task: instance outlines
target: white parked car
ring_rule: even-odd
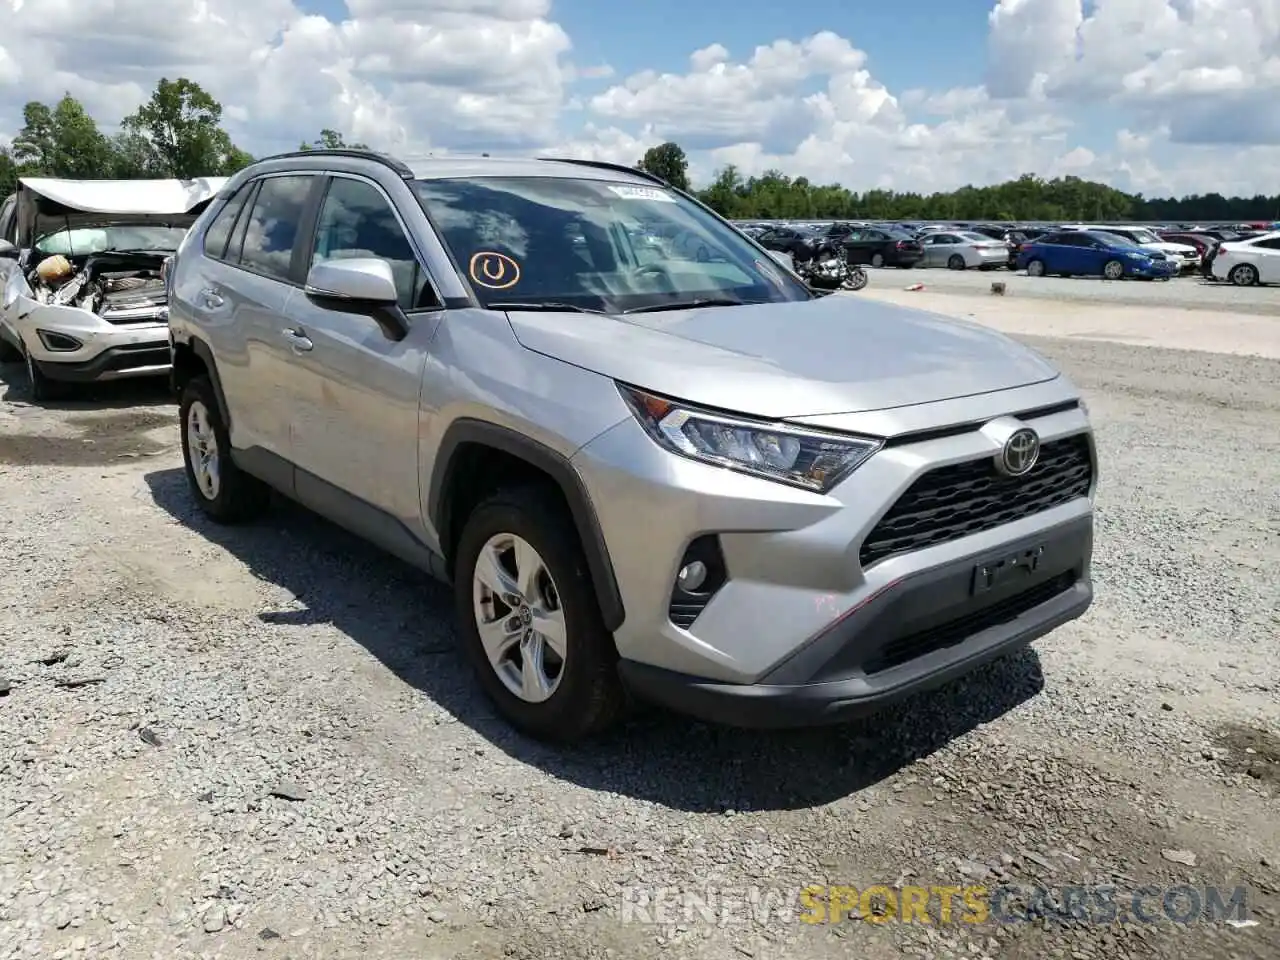
[[[1161,252],[1169,258],[1180,262],[1180,266],[1183,271],[1199,269],[1201,259],[1199,251],[1192,245],[1166,241],[1162,239],[1150,229],[1142,226],[1090,225],[1073,225],[1062,229],[1105,232],[1120,237],[1145,248]]]
[[[1210,262],[1210,269],[1215,279],[1228,280],[1237,286],[1250,286],[1258,284],[1280,283],[1280,232],[1272,232],[1244,240],[1228,242],[1220,244]]]
[[[26,362],[34,400],[51,400],[67,394],[75,384],[167,373],[170,367],[164,261],[175,251],[198,214],[217,193],[226,179],[109,181],[21,178],[17,190],[0,208],[0,362]]]
[[[963,270],[968,268],[991,269],[1008,265],[1010,247],[1008,243],[984,235],[966,231],[941,231],[924,235],[920,239],[924,251],[923,266],[944,266],[954,270]]]

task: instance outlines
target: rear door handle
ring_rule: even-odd
[[[224,298],[215,290],[210,288],[205,288],[199,292],[206,307],[211,309],[223,306],[225,302]]]
[[[282,336],[289,342],[291,347],[297,352],[306,352],[312,350],[314,346],[313,341],[305,335],[302,331],[294,329],[286,329],[282,331]]]

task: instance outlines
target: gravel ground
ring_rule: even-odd
[[[1199,276],[1187,275],[1167,281],[1106,281],[1099,278],[1030,277],[1002,269],[993,271],[951,271],[944,268],[919,268],[908,270],[884,268],[869,270],[871,288],[883,286],[900,289],[914,283],[924,283],[927,290],[956,295],[989,293],[992,282],[1005,282],[1009,295],[1042,299],[1144,306],[1176,307],[1186,309],[1274,315],[1280,315],[1280,287],[1266,286],[1244,288],[1202,280]]]
[[[1280,631],[1280,362],[1077,340],[1038,340],[1087,389],[1103,457],[1096,568],[1099,599],[1088,617],[964,681],[856,726],[781,735],[750,735],[651,712],[606,743],[571,751],[551,751],[514,736],[489,712],[454,652],[447,592],[297,508],[284,505],[254,528],[218,530],[196,516],[184,488],[173,409],[156,388],[107,389],[95,402],[55,410],[27,405],[18,367],[0,403],[0,952],[0,958],[459,958],[889,958],[1275,958],[1280,948],[1280,686],[1274,651]],[[806,924],[764,913],[807,884],[977,884],[1247,887],[1249,923]],[[628,917],[624,902],[635,888],[709,896],[721,923],[681,911]]]

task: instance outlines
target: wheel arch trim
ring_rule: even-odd
[[[461,418],[448,425],[438,448],[428,490],[427,507],[428,518],[440,537],[441,552],[451,564],[449,509],[448,497],[457,467],[459,448],[470,443],[489,447],[519,459],[547,474],[558,487],[567,502],[583,551],[605,626],[611,632],[617,631],[625,619],[625,611],[615,573],[597,514],[582,478],[567,458],[544,444],[503,426],[472,418]]]

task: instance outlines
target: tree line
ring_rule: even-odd
[[[803,177],[792,178],[775,169],[747,178],[731,164],[719,170],[710,186],[692,192],[721,215],[734,219],[1037,221],[1057,222],[1084,221],[1248,222],[1280,219],[1280,196],[1226,197],[1218,193],[1152,200],[1074,176],[1045,179],[1029,173],[999,184],[984,187],[966,186],[952,192],[928,194],[875,190],[858,193],[838,184],[818,185]],[[679,145],[669,142],[649,149],[635,167],[657,175],[678,188],[690,191],[687,156]]]
[[[19,176],[39,176],[78,179],[104,179],[189,178],[231,175],[253,161],[253,157],[235,144],[222,126],[223,106],[210,94],[189,78],[166,79],[161,79],[149,99],[121,122],[118,133],[105,134],[79,101],[68,93],[52,106],[35,100],[24,105],[23,125],[8,147],[0,147],[0,199],[12,192]],[[314,142],[300,144],[300,149],[353,147],[366,148],[364,144],[347,144],[339,132],[325,128]]]
[[[1028,173],[1002,184],[929,194],[875,190],[858,193],[838,184],[821,185],[774,170],[746,178],[732,164],[721,169],[707,188],[691,191],[687,157],[680,145],[670,142],[649,149],[635,167],[654,173],[675,186],[690,191],[722,215],[736,219],[833,219],[1111,221],[1247,221],[1280,219],[1280,196],[1226,197],[1217,193],[1155,200],[1071,176],[1047,180]],[[42,176],[84,179],[188,178],[234,174],[255,159],[235,144],[222,126],[223,106],[197,83],[182,77],[175,80],[161,79],[149,99],[121,122],[118,133],[106,135],[77,99],[68,94],[52,106],[34,100],[23,107],[24,124],[9,147],[0,149],[0,199],[12,192],[18,176]],[[299,144],[300,149],[353,147],[367,149],[366,144],[347,143],[341,133],[325,128],[313,142]]]

